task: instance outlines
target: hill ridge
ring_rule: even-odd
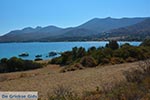
[[[73,39],[74,40],[90,40],[97,37],[96,35],[99,34],[106,32],[109,32],[110,30],[117,29],[123,27],[130,26],[141,22],[146,19],[147,19],[147,17],[139,18],[141,17],[131,18],[114,18],[108,17],[106,18],[94,18],[76,27],[62,28],[55,26],[52,25],[44,27],[38,26],[34,28],[30,27],[23,28],[22,30],[14,30],[2,36],[0,36],[0,42],[23,42],[46,41],[67,41],[72,40],[72,39],[69,38],[74,38],[75,35],[76,37],[76,39]]]

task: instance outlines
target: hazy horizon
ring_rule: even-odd
[[[61,0],[21,0],[23,1],[17,0],[12,0],[14,1],[6,0],[1,0],[0,3],[0,10],[1,14],[0,19],[1,20],[0,25],[1,29],[0,31],[0,35],[5,34],[11,31],[12,30],[21,29],[27,27],[31,27],[35,28],[36,26],[40,26],[44,27],[50,25],[52,25],[64,28],[69,27],[74,27],[84,23],[85,22],[93,18],[104,18],[109,17],[116,18],[129,17],[127,18],[140,17],[150,17],[150,5],[149,7],[150,1],[148,0],[123,0],[107,0],[103,1],[95,0],[92,1],[88,0],[81,0],[83,1],[78,0],[74,1],[66,0],[59,1]]]

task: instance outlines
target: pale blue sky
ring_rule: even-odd
[[[150,17],[150,0],[0,0],[0,34],[4,34],[12,30],[19,29],[30,26],[33,27],[40,26],[55,25],[61,27],[71,27],[79,25],[91,19],[96,17],[100,18],[109,17],[119,18],[124,17]]]

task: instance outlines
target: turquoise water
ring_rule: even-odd
[[[109,42],[103,41],[99,42],[37,42],[33,43],[35,42],[29,43],[0,43],[0,59],[3,58],[9,58],[14,56],[18,57],[18,55],[24,52],[28,52],[30,56],[22,58],[25,59],[33,60],[35,59],[35,55],[42,54],[42,58],[45,59],[52,59],[50,58],[45,57],[47,56],[49,52],[54,51],[58,52],[62,52],[70,50],[74,47],[77,46],[77,47],[81,47],[81,46],[87,49],[93,46],[97,47],[101,47],[107,45],[105,44]],[[125,43],[128,43],[135,46],[137,46],[142,42],[117,42],[121,45]]]

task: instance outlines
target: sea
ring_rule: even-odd
[[[91,47],[95,46],[96,48],[101,47],[105,47],[105,45],[109,42],[107,41],[89,41],[91,42],[87,41],[89,42],[39,42],[23,43],[0,43],[0,59],[4,58],[8,58],[8,59],[12,57],[19,57],[19,55],[25,52],[29,54],[29,56],[25,57],[21,57],[22,59],[29,60],[34,60],[36,55],[42,55],[41,59],[42,58],[44,60],[51,59],[55,57],[59,56],[59,55],[48,57],[49,53],[52,52],[57,52],[62,53],[60,52],[68,51],[72,50],[73,47],[84,47],[86,50]],[[129,44],[134,46],[138,46],[142,43],[140,42],[132,41],[134,42],[125,41],[119,41],[118,44],[121,45],[126,43],[130,43]]]

